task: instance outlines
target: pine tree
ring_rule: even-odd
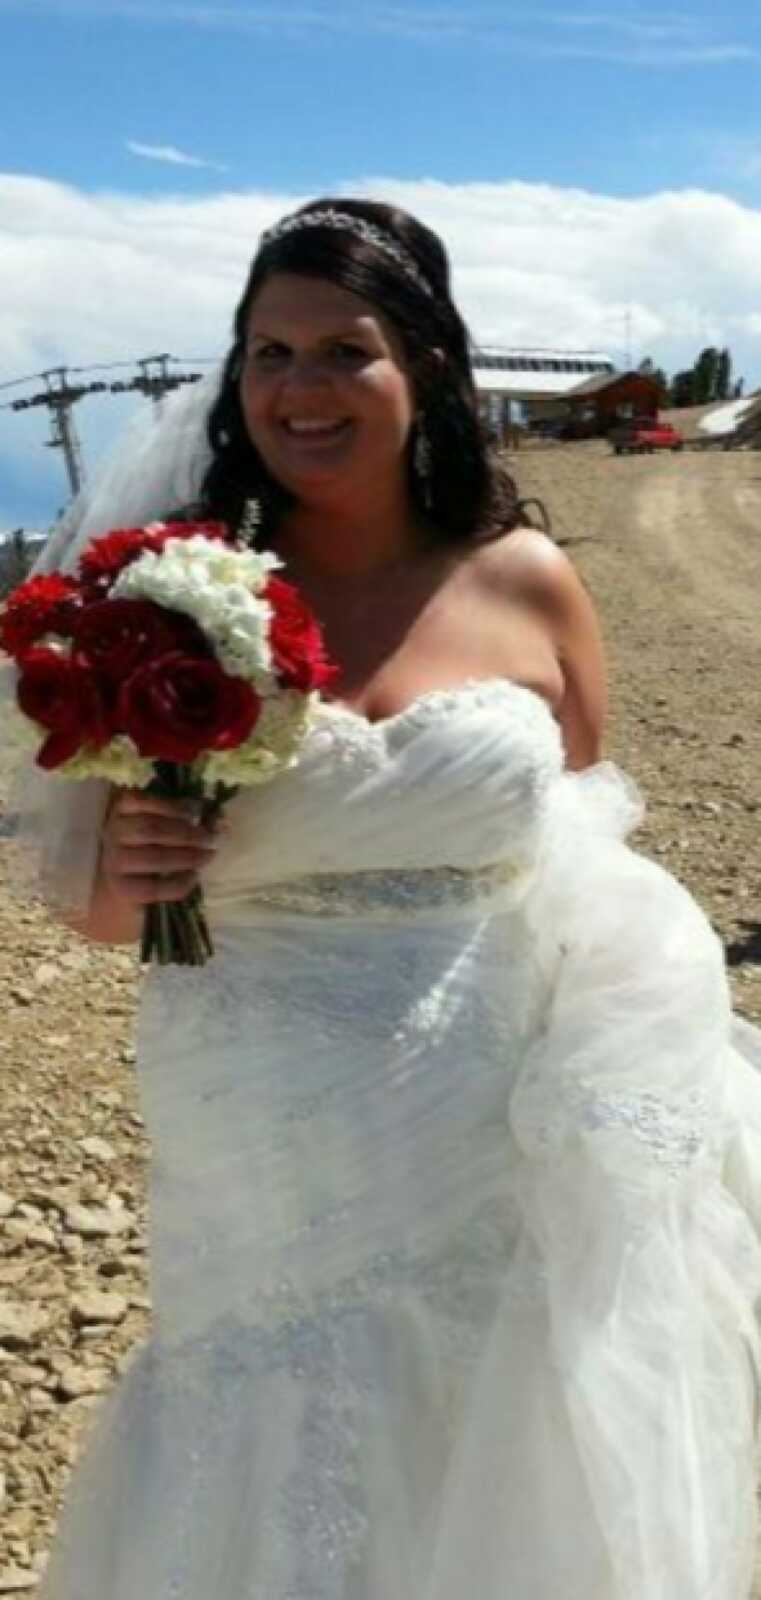
[[[676,408],[686,408],[695,404],[695,369],[691,368],[675,373],[672,378],[670,388],[670,401],[672,406]]]
[[[717,398],[720,354],[716,347],[707,347],[702,350],[695,363],[694,368],[693,398],[691,403],[697,405],[709,403]]]
[[[720,352],[717,366],[716,389],[716,398],[720,400],[728,400],[731,393],[732,358],[729,350],[726,346]]]

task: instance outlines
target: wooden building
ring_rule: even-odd
[[[566,397],[566,409],[568,416],[568,431],[571,437],[588,437],[605,434],[618,423],[637,417],[656,418],[661,400],[659,383],[649,374],[636,371],[596,374],[578,384]]]

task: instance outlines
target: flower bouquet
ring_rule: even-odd
[[[72,781],[93,777],[194,803],[199,821],[210,825],[240,786],[265,782],[294,762],[307,729],[316,692],[333,678],[316,620],[296,590],[274,574],[280,563],[271,552],[256,552],[219,522],[168,522],[106,533],[85,548],[74,576],[55,573],[26,580],[10,595],[0,613],[0,644],[16,666],[16,710],[35,748],[37,765]],[[214,952],[199,888],[180,902],[156,902],[146,906],[141,959],[200,965]]]

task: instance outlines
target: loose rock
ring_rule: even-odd
[[[65,1400],[77,1400],[83,1397],[100,1393],[108,1386],[109,1378],[106,1372],[93,1368],[69,1366],[60,1373],[57,1386],[58,1391]]]
[[[38,1581],[38,1574],[28,1569],[23,1569],[18,1566],[8,1566],[0,1571],[0,1595],[13,1594],[25,1591],[29,1591],[37,1587]]]
[[[129,1212],[124,1208],[87,1207],[83,1205],[72,1205],[66,1211],[64,1221],[67,1232],[81,1235],[85,1238],[103,1238],[123,1233],[129,1229],[133,1220]]]
[[[74,1298],[71,1305],[71,1321],[75,1327],[82,1327],[94,1324],[116,1324],[122,1320],[128,1309],[128,1301],[119,1294],[92,1290]]]
[[[34,1305],[26,1306],[16,1306],[0,1301],[0,1344],[9,1350],[22,1350],[34,1345],[49,1323],[49,1315]]]

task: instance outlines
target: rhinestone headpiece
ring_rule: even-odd
[[[411,255],[384,230],[366,219],[331,207],[311,211],[295,213],[286,217],[264,233],[261,238],[260,248],[264,248],[295,232],[311,228],[328,228],[348,232],[393,259],[422,292],[433,299],[433,289]]]

